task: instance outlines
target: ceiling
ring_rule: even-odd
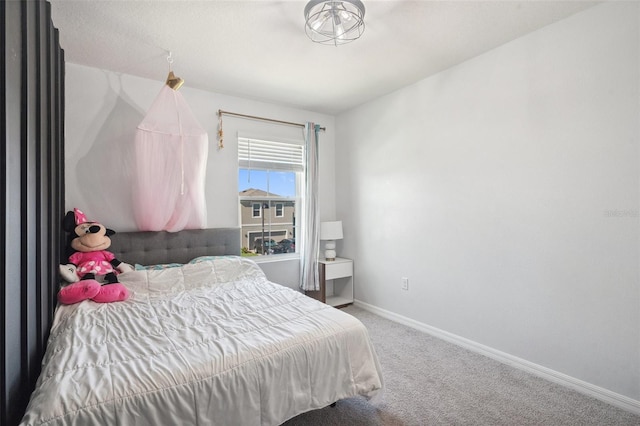
[[[308,39],[304,30],[303,11],[307,0],[273,1],[269,0],[237,1],[156,0],[150,1],[49,0],[52,5],[52,19],[60,34],[60,40],[67,62],[158,80],[164,82],[169,71],[168,54],[173,58],[172,69],[190,87],[333,115],[413,83],[542,27],[592,6],[598,2],[537,0],[469,1],[384,1],[362,0],[366,7],[364,35],[358,40],[338,47],[316,44]]]

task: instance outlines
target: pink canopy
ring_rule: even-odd
[[[198,122],[188,105],[180,93],[165,84],[145,117],[137,127],[135,139],[135,156],[133,194],[133,202],[135,219],[139,230],[152,231],[165,230],[175,232],[183,229],[206,228],[206,208],[204,188],[208,150],[208,135]]]

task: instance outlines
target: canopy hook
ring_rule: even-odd
[[[172,51],[168,51],[167,61],[169,64],[169,71],[173,70],[172,69],[173,59],[172,55]]]

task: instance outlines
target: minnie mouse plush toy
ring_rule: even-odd
[[[111,244],[110,236],[116,232],[97,222],[88,221],[83,212],[76,208],[73,212],[69,211],[66,215],[63,224],[63,229],[70,233],[68,248],[70,249],[69,264],[60,265],[60,275],[70,284],[61,288],[58,294],[58,300],[63,304],[73,304],[89,299],[99,303],[106,303],[126,300],[129,295],[127,288],[118,281],[117,273],[133,270],[132,266],[116,259],[114,254],[106,250]],[[99,276],[104,276],[104,282],[101,283],[95,279]]]

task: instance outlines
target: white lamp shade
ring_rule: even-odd
[[[321,222],[320,231],[320,240],[333,240],[342,239],[343,235],[342,222],[340,221],[333,221],[329,222]]]

